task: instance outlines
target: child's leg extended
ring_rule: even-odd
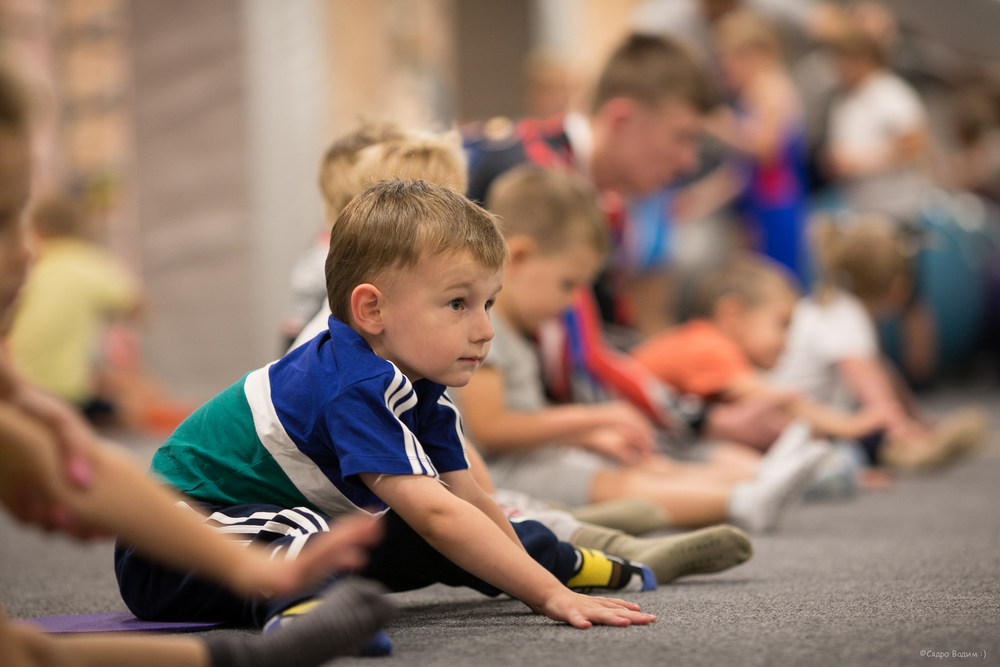
[[[129,609],[139,617],[154,620],[221,621],[229,623],[261,627],[271,615],[296,601],[316,596],[326,583],[304,588],[294,596],[269,598],[251,593],[234,593],[229,588],[213,579],[164,566],[148,559],[136,549],[118,542],[115,554],[115,569],[122,597]],[[332,521],[307,508],[283,508],[271,505],[241,505],[217,509],[204,519],[203,527],[216,537],[218,531],[251,543],[253,547],[265,548],[272,554],[273,566],[278,567],[287,559],[309,558],[311,550],[329,538]]]
[[[81,635],[53,637],[26,626],[9,625],[0,614],[0,663],[7,667],[133,667],[253,667],[260,665],[279,667],[315,667],[339,656],[355,654],[391,613],[392,606],[373,583],[355,580],[341,583],[331,589],[309,616],[267,635],[210,635],[204,638],[170,637],[147,635]]]
[[[381,582],[393,591],[411,590],[436,583],[468,587],[490,596],[498,595],[501,591],[457,566],[433,548],[397,515],[391,510],[384,515],[385,539],[371,551],[369,565],[360,574]],[[511,524],[528,554],[563,583],[576,588],[607,588],[644,590],[654,582],[643,580],[643,567],[620,559],[609,561],[603,553],[579,549],[568,543],[558,540],[553,532],[537,521],[516,521]]]

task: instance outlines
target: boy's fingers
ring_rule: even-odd
[[[619,607],[638,612],[638,611],[642,611],[639,604],[615,598],[599,597],[594,597],[590,598],[608,607]]]

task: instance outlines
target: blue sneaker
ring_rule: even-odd
[[[366,657],[377,657],[390,655],[393,650],[392,642],[388,635],[382,630],[378,630],[366,644],[360,649],[360,655]]]

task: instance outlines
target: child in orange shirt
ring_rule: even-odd
[[[881,417],[870,411],[847,414],[771,386],[759,371],[776,365],[785,345],[785,339],[797,298],[797,291],[789,274],[775,262],[747,255],[739,258],[709,278],[703,286],[701,317],[650,339],[633,351],[633,356],[661,380],[681,392],[696,395],[711,402],[731,402],[767,398],[773,399],[774,408],[763,412],[762,418],[767,423],[759,437],[745,439],[744,443],[766,450],[794,418],[801,417],[823,435],[856,439],[879,428]]]

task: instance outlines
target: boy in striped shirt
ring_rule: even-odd
[[[488,315],[500,286],[507,249],[493,216],[450,190],[421,181],[389,181],[371,187],[344,210],[333,227],[326,269],[331,312],[328,330],[272,364],[249,374],[194,413],[156,453],[151,469],[212,514],[209,521],[225,532],[243,535],[247,542],[270,543],[277,558],[292,558],[337,517],[360,508],[382,514],[386,539],[372,550],[369,565],[360,573],[398,591],[439,583],[470,587],[490,595],[505,592],[553,619],[577,626],[647,624],[655,619],[634,604],[611,598],[588,597],[570,589],[647,590],[655,586],[654,576],[643,566],[557,541],[552,532],[532,520],[513,525],[469,474],[459,414],[444,393],[445,387],[465,385],[483,361],[494,333]],[[236,597],[216,585],[171,572],[122,547],[116,553],[116,570],[122,595],[132,611],[141,617],[221,620],[262,626],[291,617],[302,598],[261,601]]]

